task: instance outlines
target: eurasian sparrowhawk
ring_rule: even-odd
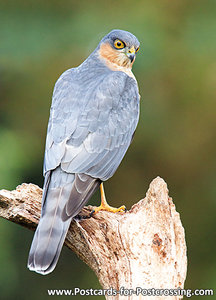
[[[139,48],[139,42],[135,36],[127,31],[113,30],[101,40],[94,52],[79,66],[65,71],[56,82],[53,95],[46,141],[44,164],[44,181],[41,217],[31,247],[28,262],[28,268],[42,274],[48,274],[55,268],[71,221],[80,211],[100,185],[102,199],[101,206],[93,211],[105,210],[116,212],[124,210],[124,206],[113,208],[106,203],[102,182],[110,178],[115,172],[122,160],[132,140],[139,119],[139,95],[137,82],[131,70],[134,61]]]

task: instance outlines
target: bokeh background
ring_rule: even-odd
[[[142,45],[133,69],[139,84],[141,97],[141,113],[139,125],[132,145],[119,169],[111,180],[105,184],[106,192],[110,203],[117,206],[123,203],[129,208],[140,199],[144,197],[150,182],[158,175],[165,179],[180,215],[185,229],[188,251],[188,272],[185,287],[193,289],[200,288],[212,288],[216,286],[216,238],[215,234],[216,190],[216,161],[215,157],[216,135],[216,1],[204,0],[110,1],[60,1],[0,0],[0,7],[0,188],[13,189],[22,182],[32,182],[42,187],[43,182],[42,171],[44,146],[52,92],[55,82],[62,72],[69,68],[79,65],[91,52],[103,36],[114,28],[129,30],[139,38]],[[99,288],[100,286],[93,272],[69,250],[64,248],[56,270],[48,276],[42,276],[27,270],[26,266],[28,253],[33,233],[24,228],[1,219],[0,224],[0,299],[48,299],[47,289],[69,289],[77,286],[81,288]],[[89,203],[93,204],[100,203],[97,193]]]

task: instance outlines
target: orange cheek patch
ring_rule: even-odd
[[[120,52],[118,54],[118,50],[113,49],[109,43],[103,43],[100,47],[99,52],[99,56],[106,60],[108,64],[115,64],[121,67],[127,67],[127,68],[131,66],[130,62],[124,54]]]
[[[99,55],[104,58],[104,59],[109,61],[113,63],[117,63],[118,59],[118,53],[111,47],[109,43],[103,43],[100,48],[99,51]]]

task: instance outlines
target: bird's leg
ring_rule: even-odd
[[[107,211],[115,213],[118,212],[126,211],[126,207],[124,205],[118,208],[116,208],[109,206],[106,200],[105,194],[103,186],[103,184],[102,182],[100,186],[101,200],[101,204],[100,206],[95,208],[91,213],[92,216],[93,214],[98,212],[99,211],[104,210],[102,211]]]

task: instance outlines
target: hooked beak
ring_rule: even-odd
[[[130,60],[131,62],[131,63],[135,60],[136,54],[136,52],[134,46],[133,46],[127,50],[126,54]]]

